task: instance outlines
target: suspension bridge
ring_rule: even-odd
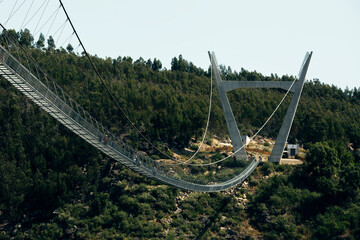
[[[234,147],[234,153],[230,156],[216,162],[205,164],[193,164],[188,161],[171,164],[154,160],[142,153],[132,148],[121,139],[106,128],[71,98],[37,63],[30,55],[26,49],[21,46],[18,41],[11,36],[5,26],[1,24],[5,40],[0,47],[0,75],[42,109],[48,113],[67,128],[93,146],[108,156],[129,168],[143,175],[157,180],[163,183],[187,190],[206,192],[212,192],[224,190],[233,187],[242,182],[255,170],[259,163],[258,159],[248,157],[228,99],[226,93],[239,87],[264,88],[281,88],[287,91],[282,100],[263,126],[269,121],[289,92],[294,93],[281,127],[272,153],[269,160],[273,162],[279,162],[287,140],[301,94],[312,53],[307,53],[300,69],[299,78],[293,82],[275,81],[277,82],[222,81],[215,54],[209,52],[209,56],[213,75],[219,92],[221,102],[230,136]],[[193,176],[180,171],[174,171],[175,167],[183,164],[201,166],[220,163],[232,156],[244,163],[244,166],[225,178],[217,179],[206,179]],[[60,0],[61,6],[65,12],[66,18],[70,23],[85,53],[87,53],[63,5]],[[253,138],[262,130],[262,126]]]

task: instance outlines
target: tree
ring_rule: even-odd
[[[183,58],[181,54],[180,54],[178,60],[175,56],[172,60],[171,65],[171,70],[174,71],[180,71],[184,72],[188,71],[188,65],[189,65],[187,61],[184,59]]]
[[[324,115],[319,112],[318,110],[314,109],[310,109],[306,115],[304,120],[303,122],[304,130],[299,133],[303,135],[303,139],[307,142],[314,142],[312,143],[323,141],[327,136],[328,123],[324,120]]]
[[[72,52],[74,48],[73,47],[71,44],[68,44],[66,48],[66,49],[70,54]]]
[[[20,31],[19,36],[19,43],[24,46],[29,47],[33,45],[34,38],[31,34],[29,30],[25,28],[25,29]]]
[[[155,58],[154,59],[154,60],[152,64],[152,69],[153,71],[157,71],[161,69],[162,68],[162,64],[161,61]]]
[[[306,164],[305,168],[309,178],[309,182],[312,188],[317,191],[323,194],[332,198],[335,196],[338,191],[339,184],[340,178],[340,169],[341,161],[338,156],[336,149],[332,147],[326,142],[325,143],[317,142],[318,143],[311,144],[309,148],[309,152],[306,159]]]
[[[171,70],[174,71],[178,70],[179,66],[178,68],[178,59],[175,57],[174,57],[171,62]]]
[[[52,36],[50,36],[47,41],[49,51],[50,50],[54,50],[56,46],[55,47],[55,42]]]
[[[36,47],[39,49],[43,48],[45,45],[45,38],[43,34],[41,33],[40,33],[38,41],[36,43]]]
[[[17,167],[15,162],[7,162],[1,159],[0,160],[0,212],[4,213],[3,217],[0,213],[0,220],[4,217],[9,219],[17,221],[21,214],[21,205],[24,202],[27,191],[29,191],[30,179],[29,180],[21,169]]]
[[[3,32],[1,35],[2,40],[0,40],[4,43],[2,44],[8,44],[10,40],[10,42],[12,42],[19,39],[19,35],[15,30],[11,29],[10,29],[6,31],[4,29]]]
[[[353,144],[354,149],[356,149],[360,148],[360,129],[359,125],[355,124],[352,124],[349,128],[350,142],[354,143]]]
[[[148,59],[146,63],[146,66],[150,69],[152,67],[152,63],[151,59]]]

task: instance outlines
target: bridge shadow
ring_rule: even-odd
[[[195,239],[198,240],[204,239],[204,237],[206,237],[208,232],[212,230],[214,228],[215,224],[219,219],[220,216],[224,211],[228,205],[231,201],[232,195],[230,195],[228,196],[222,200],[222,203],[220,204],[218,209],[216,209],[216,213],[212,215],[209,219],[209,221],[205,226],[204,228],[200,233]]]

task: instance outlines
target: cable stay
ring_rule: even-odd
[[[44,22],[38,30],[38,27],[40,24],[49,3],[49,0],[44,0],[31,17],[27,21],[27,16],[29,15],[30,11],[34,4],[34,0],[32,0],[30,6],[26,12],[25,17],[22,22],[21,27],[27,25],[36,17],[38,13],[41,15],[36,25],[36,31],[34,35],[35,37],[51,20],[51,23],[47,32],[45,39],[49,36],[49,32],[53,25],[59,12],[59,9],[62,8],[65,15],[66,19],[57,29],[52,35],[53,38],[58,35],[57,39],[55,44],[57,45],[67,22],[69,22],[72,28],[72,32],[63,43],[64,45],[69,39],[69,44],[74,34],[77,37],[79,44],[76,48],[75,51],[81,46],[87,58],[95,72],[101,83],[105,88],[110,97],[125,118],[130,124],[130,127],[136,130],[140,136],[154,148],[158,152],[164,157],[175,162],[181,161],[171,156],[160,149],[145,136],[136,125],[128,116],[125,111],[120,105],[109,89],[102,77],[99,73],[94,64],[92,60],[75,29],[69,16],[61,0],[59,0],[59,5],[52,13]],[[196,152],[185,161],[190,161],[196,157],[204,143],[207,133],[210,119],[212,102],[212,73],[211,75],[211,83],[209,103],[209,107],[206,125],[205,130],[198,148]],[[25,2],[26,0],[23,1],[21,5],[17,7],[17,0],[7,21],[12,18],[15,14]],[[15,7],[16,9],[14,13]],[[153,160],[156,161],[160,160]],[[212,66],[211,69],[212,72]]]
[[[272,118],[275,113],[276,113],[278,109],[281,105],[289,93],[291,89],[296,81],[296,78],[292,83],[287,91],[277,106],[271,114],[264,123],[258,130],[250,139],[251,142],[262,130]],[[235,157],[235,154],[239,152],[246,147],[245,146],[244,144],[243,146],[229,155],[228,156],[216,161],[209,163],[199,163],[197,164],[193,163],[189,163],[185,162],[177,164],[171,164],[174,165],[179,165],[184,164],[194,166],[208,166],[220,163],[232,157]]]
[[[29,63],[36,66],[36,64],[30,56],[26,54],[26,50],[8,34],[7,37],[9,51],[0,46],[0,75],[3,77],[24,94],[32,101],[43,109],[70,130],[101,151],[110,157],[137,172],[143,175],[157,180],[163,183],[187,190],[206,192],[220,191],[237,185],[249,176],[259,163],[258,161],[253,161],[239,174],[221,179],[212,180],[210,179],[203,179],[181,173],[172,173],[173,169],[169,166],[162,166],[149,157],[141,154],[130,147],[104,127],[92,117],[84,110],[54,82],[48,86],[41,81],[41,79],[46,80],[47,76],[39,67],[39,73],[43,76],[37,77],[30,72],[23,64],[18,55],[18,59],[10,54],[10,49],[16,47],[16,52],[20,52],[27,57],[25,64]],[[109,134],[107,141],[103,141],[105,134]]]
[[[246,84],[239,82],[234,84],[227,80],[222,83],[214,54],[210,56],[211,66],[209,106],[205,130],[197,151],[188,159],[181,161],[170,156],[158,149],[136,126],[121,107],[100,74],[84,46],[69,17],[61,0],[58,1],[66,16],[66,21],[59,27],[54,36],[60,31],[57,41],[58,42],[67,22],[71,25],[72,32],[63,43],[65,43],[75,35],[79,43],[77,47],[82,47],[83,51],[94,71],[112,100],[132,127],[146,141],[157,151],[177,163],[168,163],[153,159],[135,150],[97,121],[68,95],[39,65],[22,45],[8,31],[5,26],[0,23],[6,46],[0,45],[0,75],[4,78],[41,108],[47,112],[71,131],[108,156],[135,171],[143,175],[182,189],[205,192],[221,191],[235,186],[245,180],[255,169],[260,161],[253,158],[245,166],[235,169],[233,173],[224,178],[206,178],[173,171],[178,166],[183,166],[188,168],[214,165],[224,161],[244,150],[245,145],[235,149],[231,155],[216,161],[208,163],[195,163],[191,162],[199,152],[206,138],[211,115],[213,92],[213,76],[215,77],[217,85],[222,84],[227,91]],[[311,54],[307,54],[299,73],[299,80],[295,80],[291,83],[285,83],[281,87],[287,90],[277,106],[264,123],[251,138],[252,141],[272,118],[290,92],[295,92],[285,118],[286,126],[281,128],[278,137],[282,141],[287,138],[286,132],[291,125],[302,89]],[[47,3],[35,28],[41,26],[38,32],[53,19],[48,31],[50,31],[60,8],[47,19],[45,24],[39,25],[46,9]],[[49,0],[45,0],[36,13],[27,20],[29,9],[21,25],[27,25]],[[18,0],[14,5],[7,21],[15,14],[25,1],[17,8]],[[280,84],[267,83],[267,87],[274,87]],[[32,1],[30,8],[34,5]]]
[[[29,7],[27,12],[20,27],[20,30],[23,29],[24,24],[32,7],[35,0],[32,0],[30,7]]]
[[[179,160],[175,158],[174,158],[161,150],[147,138],[130,118],[126,113],[125,111],[120,105],[108,87],[97,69],[80,38],[67,12],[62,2],[62,0],[59,0],[59,1],[68,20],[84,52],[96,74],[105,88],[110,97],[115,104],[129,123],[131,127],[137,131],[139,135],[155,149],[164,156],[171,160],[178,162],[179,162]],[[212,92],[212,76],[211,78],[211,88],[210,93],[209,108],[206,126],[205,132],[204,132],[202,140],[197,151],[187,160],[185,161],[191,161],[198,153],[205,140],[209,124],[211,110]],[[153,160],[156,161],[158,160]]]
[[[286,92],[276,107],[267,119],[263,124],[251,138],[250,136],[250,141],[252,141],[255,137],[259,135],[259,134],[272,118],[284,101],[290,92],[297,80],[297,79],[294,79],[291,83],[289,87],[287,88]],[[179,163],[172,163],[174,164],[168,163],[164,163],[162,164],[171,165],[180,165],[201,166],[208,166],[221,163],[222,162],[232,157],[235,157],[236,154],[245,148],[245,144],[243,146],[236,150],[228,156],[216,161],[208,163],[187,163],[191,160],[187,160],[183,162]],[[301,74],[303,71],[304,66],[309,56],[309,53],[307,53],[303,61],[298,75],[298,80],[300,77],[301,79]],[[214,60],[212,54],[210,59]]]

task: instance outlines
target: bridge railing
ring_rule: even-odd
[[[86,131],[86,134],[90,135],[103,145],[103,149],[110,149],[120,155],[127,165],[133,166],[132,168],[145,173],[149,176],[153,176],[167,183],[173,183],[175,186],[177,181],[182,182],[178,185],[185,186],[195,184],[187,189],[195,189],[204,190],[203,185],[213,185],[217,183],[231,182],[237,171],[227,178],[213,180],[209,179],[201,179],[181,173],[169,174],[172,170],[172,166],[166,165],[155,161],[149,157],[135,150],[97,121],[68,95],[64,90],[48,77],[46,73],[42,72],[36,65],[27,68],[23,65],[29,64],[29,61],[22,61],[21,57],[19,60],[14,57],[6,50],[0,46],[0,61],[15,73],[22,78],[27,85],[36,91],[38,95],[50,105],[66,116],[79,126],[79,131]],[[218,190],[222,190],[223,186],[213,186]],[[249,162],[248,167],[257,162],[255,161]],[[103,141],[106,134],[108,135],[107,142]],[[245,175],[237,179],[236,182],[245,177]],[[32,73],[29,69],[34,69]],[[233,186],[236,183],[228,185]]]
[[[121,140],[95,119],[77,103],[57,84],[53,81],[49,81],[49,77],[44,73],[40,69],[34,74],[17,59],[2,47],[0,47],[0,58],[2,62],[19,75],[23,79],[45,99],[58,108],[61,112],[69,117],[89,133],[95,137],[100,141],[104,141],[104,136],[108,134],[108,139],[105,144],[115,150],[128,160],[136,164],[138,168],[154,174],[158,174],[169,177],[167,173],[171,171],[171,167],[160,163],[137,151]],[[178,174],[179,180],[187,181],[198,184],[210,184],[208,180],[194,178],[194,177],[182,174]],[[171,177],[177,179],[174,175]]]

